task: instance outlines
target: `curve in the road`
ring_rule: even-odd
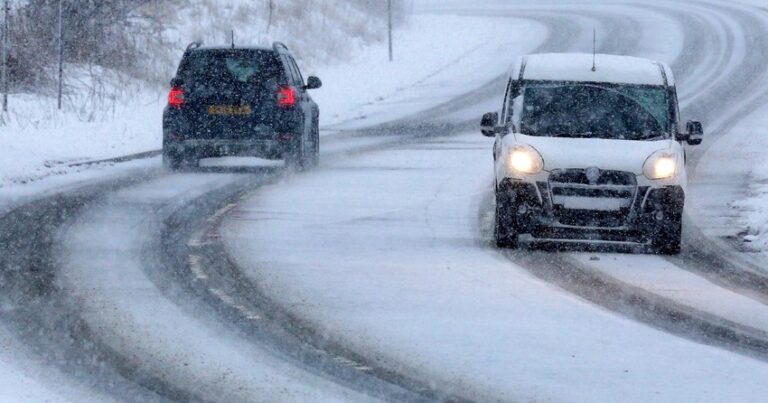
[[[4,267],[16,270],[4,270],[2,287],[10,297],[24,290],[30,294],[19,301],[30,301],[29,308],[21,309],[9,320],[16,332],[42,355],[55,355],[64,351],[66,358],[58,363],[63,370],[93,381],[94,385],[118,396],[138,396],[137,400],[163,399],[197,400],[197,396],[164,381],[160,374],[143,373],[131,360],[99,342],[98,332],[83,328],[73,301],[65,292],[55,288],[56,267],[51,255],[54,242],[48,235],[64,224],[69,215],[77,215],[86,203],[116,189],[115,185],[98,187],[98,191],[77,193],[69,196],[48,199],[37,207],[28,205],[2,218],[3,243],[7,257],[2,262]],[[734,67],[727,67],[737,58],[729,52],[739,33],[729,32],[725,44],[722,36],[699,32],[686,34],[684,52],[674,64],[685,84],[692,75],[699,90],[686,109],[687,114],[731,116],[715,126],[721,132],[757,105],[740,104],[725,112],[720,107],[724,101],[753,91],[761,76],[753,71],[765,72],[766,49],[759,39],[764,36],[764,21],[743,10],[703,3],[693,11],[673,6],[654,6],[655,11],[663,8],[675,15],[682,25],[706,31],[707,25],[715,18],[725,31],[734,26],[733,22],[759,31],[759,35],[744,39],[746,45],[759,50],[748,55]],[[275,326],[273,335],[283,332],[295,341],[283,347],[302,359],[302,354],[316,354],[303,364],[345,385],[358,383],[374,395],[395,400],[399,397],[415,399],[453,399],[461,396],[441,394],[439,388],[424,387],[428,382],[407,378],[388,368],[376,368],[375,360],[345,349],[341,346],[326,345],[301,323],[290,323],[291,319],[277,315],[269,326]],[[154,252],[163,251],[175,260],[166,262],[169,268],[179,272],[169,279],[192,289],[202,302],[213,306],[225,323],[236,317],[247,332],[263,331],[262,325],[246,319],[242,311],[234,312],[228,300],[243,301],[262,314],[269,301],[258,299],[258,284],[244,284],[224,289],[224,296],[211,294],[211,288],[201,287],[185,256],[197,252],[208,258],[208,269],[214,269],[224,257],[219,250],[189,251],[186,247],[191,228],[171,237],[174,227],[187,224],[185,219],[198,214],[214,212],[232,200],[211,195],[166,223],[169,243],[157,246]],[[538,12],[530,7],[511,15],[540,21],[553,29],[547,41],[539,50],[564,50],[577,46],[574,40],[587,24],[584,20],[593,17],[606,29],[608,40],[601,45],[601,52],[618,53],[637,44],[638,27],[631,16],[616,12],[557,12],[550,8]],[[485,101],[488,86],[411,119],[356,133],[360,136],[378,136],[395,132],[400,137],[393,140],[456,133],[470,124],[422,123],[463,108],[472,103]],[[240,279],[237,267],[219,267],[217,280],[229,285]],[[752,71],[735,79],[719,75],[719,69],[730,71]],[[254,184],[231,190],[231,195],[254,189]],[[43,230],[29,234],[29,228],[39,226],[41,222],[48,222]],[[48,334],[65,334],[64,340],[49,340]],[[533,268],[542,262],[525,260],[522,265]],[[724,331],[736,332],[737,326],[727,325]],[[35,251],[24,258],[17,251]],[[45,322],[59,316],[66,318],[52,323]],[[380,143],[367,148],[379,147],[392,143]],[[677,317],[671,316],[666,323],[674,323]],[[718,56],[715,63],[710,63],[713,54]],[[728,21],[720,21],[722,15],[728,15]],[[509,256],[519,263],[519,255]],[[643,312],[652,311],[651,307],[644,307]],[[254,337],[263,343],[262,335]],[[702,71],[705,65],[713,68]]]

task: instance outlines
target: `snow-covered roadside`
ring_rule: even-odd
[[[698,216],[702,216],[717,224],[713,235],[721,237],[735,238],[748,249],[760,251],[764,256],[768,256],[768,162],[768,137],[765,132],[768,128],[768,116],[765,109],[761,109],[741,122],[717,142],[711,145],[707,153],[703,155],[697,171],[696,181],[704,183],[704,189],[715,202],[698,209],[690,209]],[[729,208],[719,208],[715,203]]]
[[[482,400],[491,396],[505,400],[566,401],[749,401],[763,398],[768,387],[759,380],[768,375],[768,365],[744,357],[679,338],[607,312],[540,280],[493,252],[478,246],[476,227],[479,201],[490,191],[490,180],[477,182],[491,171],[490,141],[473,134],[367,154],[363,157],[326,163],[325,169],[265,189],[236,209],[221,232],[239,266],[277,300],[334,337],[370,356],[408,368],[441,385],[457,385]]]
[[[88,167],[71,165],[82,162],[105,159],[157,149],[161,143],[160,121],[162,112],[161,95],[145,90],[93,113],[80,114],[77,110],[57,111],[55,99],[40,96],[20,95],[10,97],[9,113],[6,117],[6,124],[0,127],[0,190],[39,181],[49,177],[81,171]]]
[[[317,69],[318,75],[324,80],[325,86],[313,95],[321,107],[324,127],[331,129],[344,129],[368,126],[413,114],[437,105],[476,88],[506,71],[510,64],[511,55],[518,54],[522,38],[529,40],[528,47],[535,47],[539,39],[546,36],[546,28],[540,24],[527,20],[512,18],[493,18],[446,15],[417,14],[410,18],[406,28],[394,32],[394,61],[389,63],[387,44],[372,46],[362,51],[355,59],[343,64],[325,66]]]

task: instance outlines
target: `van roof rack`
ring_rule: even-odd
[[[274,42],[273,45],[273,49],[276,51],[283,50],[287,52],[289,51],[287,46],[284,43],[280,42]]]
[[[201,47],[202,46],[202,42],[200,41],[193,41],[195,42],[191,42],[186,48],[186,51],[193,50]]]

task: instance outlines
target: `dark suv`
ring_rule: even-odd
[[[203,47],[198,43],[192,43],[186,49],[175,77],[171,81],[171,87],[163,117],[163,159],[165,166],[171,169],[196,166],[201,158],[228,156],[254,156],[269,159],[285,159],[286,164],[301,168],[317,164],[319,152],[319,109],[306,90],[318,88],[322,85],[318,77],[309,77],[305,83],[295,61],[284,44],[276,43],[270,48],[246,47]]]

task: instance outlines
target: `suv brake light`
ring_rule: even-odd
[[[284,108],[288,108],[293,107],[296,103],[296,95],[294,89],[290,87],[280,87],[277,94],[277,106]]]
[[[168,97],[168,105],[174,108],[180,108],[184,103],[184,90],[180,87],[173,87],[170,91]]]

